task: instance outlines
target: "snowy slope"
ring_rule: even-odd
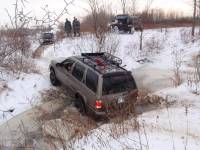
[[[24,74],[17,78],[18,79],[14,78],[5,80],[6,84],[6,88],[2,91],[0,93],[0,110],[5,111],[9,109],[14,109],[14,113],[4,113],[0,112],[0,124],[4,123],[4,122],[18,114],[23,112],[24,111],[29,109],[39,103],[40,103],[40,91],[47,89],[51,88],[50,87],[49,79],[44,77],[44,76],[37,74]]]
[[[194,94],[194,88],[188,85],[188,72],[194,69],[191,65],[194,55],[199,54],[200,40],[194,38],[194,42],[188,38],[189,34],[190,28],[175,28],[173,29],[168,29],[166,32],[159,29],[153,30],[146,30],[143,34],[143,50],[139,50],[139,41],[140,33],[136,31],[133,35],[127,34],[112,34],[112,39],[119,40],[119,47],[116,55],[122,59],[124,64],[128,70],[132,70],[140,89],[144,89],[163,97],[168,97],[169,101],[175,101],[174,105],[168,108],[168,107],[163,106],[157,110],[153,110],[150,112],[146,112],[138,117],[140,127],[140,134],[134,129],[129,126],[134,120],[132,119],[128,120],[124,123],[128,127],[127,132],[120,132],[119,136],[114,136],[112,130],[115,125],[117,130],[121,125],[106,124],[98,128],[93,130],[85,137],[75,142],[75,149],[114,149],[118,150],[123,149],[142,149],[158,150],[163,149],[163,150],[180,149],[185,149],[200,150],[200,131],[198,127],[200,123],[200,95]],[[48,67],[51,60],[60,57],[66,57],[81,53],[82,52],[93,52],[97,51],[97,40],[91,35],[85,35],[80,38],[66,39],[54,45],[48,46],[45,50],[40,59],[35,60],[36,63],[42,74],[22,74],[19,79],[7,76],[6,72],[4,76],[5,82],[9,88],[0,92],[0,109],[5,110],[9,108],[15,108],[14,116],[32,107],[32,104],[40,103],[40,91],[51,88],[48,77],[49,72]],[[174,68],[175,60],[174,52],[178,51],[181,55],[181,72],[183,81],[181,85],[175,87],[173,82],[174,78]],[[0,124],[13,117],[12,115],[7,115],[5,119],[0,113]],[[136,62],[142,59],[148,59],[148,62],[143,64]],[[185,37],[183,33],[189,33]],[[146,128],[143,128],[143,123]]]
[[[190,65],[192,62],[193,56],[199,53],[200,40],[195,40],[195,43],[186,36],[190,36],[189,32],[191,28],[176,28],[161,32],[160,29],[154,30],[146,30],[143,35],[144,39],[142,53],[139,49],[139,39],[140,33],[137,32],[133,35],[122,34],[118,35],[114,34],[114,37],[118,38],[120,43],[119,46],[119,51],[116,52],[116,55],[123,59],[123,62],[127,69],[132,70],[139,85],[160,96],[167,97],[169,101],[173,101],[176,103],[172,106],[170,108],[163,106],[158,110],[154,110],[143,114],[138,118],[140,126],[140,134],[130,127],[127,127],[127,133],[120,132],[120,125],[107,124],[91,131],[87,137],[84,137],[80,140],[76,141],[75,145],[75,149],[114,149],[118,150],[125,149],[141,149],[160,150],[183,149],[200,150],[200,131],[198,127],[200,123],[200,114],[199,116],[200,108],[200,96],[193,93],[191,87],[188,86],[186,74],[192,69]],[[59,57],[68,56],[82,52],[89,51],[95,51],[96,47],[91,44],[91,41],[95,42],[93,38],[83,37],[83,39],[64,40],[63,42],[54,49],[52,47],[47,49],[43,56],[46,60]],[[183,75],[183,82],[179,87],[174,87],[174,72],[173,72],[176,60],[175,52],[180,52],[181,56],[179,54],[181,61],[181,71]],[[150,62],[143,64],[137,63],[136,61],[144,58],[148,58]],[[118,137],[113,135],[113,130],[120,133]],[[126,126],[132,123],[133,119],[125,122]],[[183,38],[183,32],[189,33]],[[184,38],[188,38],[189,39],[185,43]],[[154,45],[150,44],[154,41]]]

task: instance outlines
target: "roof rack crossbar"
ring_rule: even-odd
[[[104,53],[106,54],[104,55],[106,60],[111,63],[115,65],[120,66],[122,63],[122,59],[119,58],[115,56],[108,53]]]
[[[122,59],[119,58],[111,54],[104,52],[100,52],[102,53],[82,53],[81,55],[93,61],[97,60],[94,58],[96,57],[100,57],[101,58],[106,62],[119,66],[122,64]]]
[[[90,62],[87,62],[87,65],[91,67],[97,71],[100,72],[96,67],[98,66],[95,64],[94,63],[92,60],[88,59]],[[82,58],[82,61],[86,63],[85,60],[85,58]],[[86,58],[87,58],[87,57],[86,56]]]
[[[80,55],[84,56],[88,56],[86,57],[91,56],[103,56],[104,54],[104,52],[101,52],[97,53],[83,53]]]

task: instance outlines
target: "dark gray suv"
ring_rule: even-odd
[[[42,34],[41,39],[41,44],[53,44],[55,40],[54,38],[54,34],[50,32],[46,32]]]
[[[133,103],[136,101],[137,93],[138,93],[136,84],[132,75],[129,71],[120,66],[122,64],[122,60],[119,58],[107,53],[82,53],[82,56],[75,56],[67,58],[63,58],[56,60],[52,60],[50,66],[50,77],[51,83],[55,86],[62,84],[70,88],[73,92],[75,97],[76,105],[82,113],[91,113],[97,116],[101,116],[111,112],[116,109],[120,109],[129,105],[128,101]]]
[[[112,21],[109,25],[109,26],[111,30],[111,31],[118,32],[120,31],[132,33],[132,31],[133,27],[135,31],[142,31],[143,29],[142,25],[141,18],[140,18],[136,16],[130,16],[127,14],[121,14],[123,15],[118,15],[114,18],[116,19]]]

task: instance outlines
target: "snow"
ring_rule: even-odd
[[[34,53],[36,49],[40,46],[40,41],[39,40],[41,35],[39,34],[35,34],[37,35],[32,35],[32,37],[29,37],[31,44],[30,50]]]
[[[112,149],[120,150],[125,149],[141,149],[158,150],[185,149],[200,150],[200,131],[199,127],[200,121],[200,95],[194,94],[195,85],[189,86],[187,79],[190,71],[193,70],[192,65],[193,57],[200,52],[200,40],[196,39],[192,42],[188,37],[184,37],[181,33],[190,31],[190,28],[175,28],[171,29],[167,29],[167,32],[158,29],[150,30],[145,30],[143,34],[143,50],[139,50],[139,42],[140,32],[136,32],[132,35],[126,34],[112,34],[111,40],[119,40],[119,47],[116,55],[122,59],[127,69],[132,71],[138,85],[140,89],[149,91],[153,94],[158,95],[174,102],[172,106],[161,105],[160,108],[145,112],[137,117],[140,128],[140,134],[135,128],[131,127],[131,123],[135,122],[133,118],[128,120],[123,123],[127,127],[127,131],[120,131],[120,124],[108,123],[90,131],[88,135],[76,141],[74,145],[76,149],[99,149],[103,150]],[[34,105],[40,103],[40,92],[51,87],[48,76],[49,72],[48,69],[50,61],[59,57],[67,57],[85,52],[95,52],[98,48],[96,43],[99,42],[91,35],[85,35],[80,38],[65,39],[53,45],[47,47],[42,55],[40,59],[34,60],[40,70],[41,74],[23,74],[17,79],[3,71],[3,78],[8,88],[0,92],[0,109],[5,110],[11,108],[15,108],[14,113],[4,116],[0,113],[0,124],[13,117],[29,109]],[[181,85],[174,87],[174,71],[175,57],[174,52],[180,52],[182,65],[181,68],[183,81]],[[141,64],[136,61],[144,59],[148,58],[149,62]],[[37,48],[37,42],[32,46]],[[184,41],[184,38],[188,38],[187,42]],[[118,135],[112,132],[119,133]]]
[[[19,77],[20,78],[14,79],[12,79],[7,82],[7,88],[0,93],[0,110],[6,111],[7,110],[13,108],[14,110],[15,111],[11,114],[7,113],[0,113],[0,124],[4,123],[6,121],[11,118],[16,116],[18,114],[22,113],[22,112],[27,110],[39,103],[40,103],[40,91],[42,91],[46,89],[49,89],[50,85],[49,80],[43,76],[38,74],[24,74]]]
[[[141,149],[141,144],[143,149],[158,150],[162,149],[164,150],[181,149],[185,149],[185,148],[194,150],[198,150],[200,146],[200,136],[199,122],[200,124],[199,108],[192,106],[188,106],[187,115],[185,107],[178,106],[174,106],[171,108],[163,107],[162,109],[156,110],[149,112],[144,113],[138,117],[138,121],[140,124],[140,129],[139,133],[135,128],[128,126],[128,124],[134,124],[134,120],[125,121],[122,125],[118,124],[119,125],[110,124],[104,125],[100,127],[89,132],[89,135],[81,140],[78,140],[75,144],[75,149],[99,149],[103,150],[110,149],[116,150],[131,149]]]

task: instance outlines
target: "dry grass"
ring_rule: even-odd
[[[56,110],[48,111],[40,107],[38,109],[38,113],[41,114],[36,120],[37,123],[40,127],[42,135],[42,138],[49,147],[49,148],[54,149],[56,150],[61,148],[66,149],[70,149],[73,147],[74,141],[80,139],[84,136],[86,136],[88,132],[96,127],[96,124],[94,120],[86,116],[82,116],[74,106],[73,107],[72,98],[69,92],[64,88],[59,88],[57,89],[53,89],[46,91],[41,94],[42,96],[42,100],[45,102],[55,101],[56,102],[61,101],[62,103],[61,102],[62,107]]]
[[[53,88],[49,90],[43,91],[41,94],[43,103],[44,102],[53,101],[58,100],[63,101],[67,100],[65,101],[71,101],[69,100],[73,98],[70,97],[70,91],[67,89],[63,87],[59,87],[61,88]]]
[[[0,31],[0,37],[1,35],[0,42],[0,59],[1,63],[0,66],[8,69],[12,71],[14,72],[12,73],[18,73],[22,72],[29,73],[38,73],[38,71],[35,64],[34,63],[31,58],[32,57],[32,53],[30,49],[31,45],[29,38],[25,31],[22,29],[16,29],[10,30],[12,29],[8,29],[4,31]]]
[[[7,83],[1,82],[0,83],[0,93],[6,90],[12,91],[10,90],[13,90],[9,87],[8,87]]]
[[[190,30],[182,29],[180,32],[181,39],[184,44],[187,44],[192,41],[191,32]]]
[[[66,36],[65,37],[66,34],[64,28],[64,23],[60,23],[58,26],[58,30],[59,29],[56,33],[56,41],[60,41],[64,39]]]
[[[150,55],[158,54],[163,48],[163,44],[164,40],[161,40],[161,39],[154,36],[152,37],[148,40],[145,42],[145,46]]]
[[[200,54],[196,55],[191,59],[193,60],[191,65],[190,67],[192,68],[190,72],[187,73],[187,83],[193,93],[199,95],[200,93],[200,55],[198,55]]]
[[[184,54],[184,49],[177,50],[176,47],[175,49],[172,53],[173,57],[174,69],[173,67],[174,76],[172,80],[173,80],[175,86],[179,86],[183,81],[182,76],[182,69]]]
[[[146,23],[142,24],[144,25],[144,29],[154,29],[165,28],[169,28],[184,27],[191,27],[192,25],[192,23],[178,23],[174,22],[172,23],[159,23],[155,24],[154,22],[154,24],[148,23],[144,24]]]

